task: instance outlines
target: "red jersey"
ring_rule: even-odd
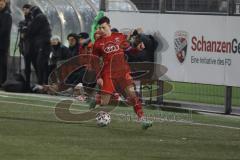
[[[124,34],[120,33],[112,33],[111,36],[101,38],[96,41],[93,48],[93,54],[95,55],[103,58],[103,64],[102,75],[104,74],[108,74],[112,77],[110,78],[115,78],[120,77],[124,75],[128,72],[130,72],[130,68],[125,58],[124,51],[124,50],[130,46],[126,38],[127,38]]]

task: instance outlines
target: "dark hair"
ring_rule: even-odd
[[[78,41],[78,35],[75,33],[71,33],[67,36],[67,40],[71,37],[72,37]]]
[[[78,34],[78,37],[84,39],[88,39],[89,38],[89,34],[85,32],[82,32]]]
[[[100,25],[104,23],[110,24],[110,19],[107,17],[106,16],[102,17],[98,22],[98,25]]]
[[[111,31],[115,33],[118,33],[120,31],[116,28],[112,28]]]
[[[25,4],[25,6],[24,4],[22,8],[25,9],[23,8],[29,9],[33,6],[29,4]]]

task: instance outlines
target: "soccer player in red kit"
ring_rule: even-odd
[[[102,33],[102,37],[97,40],[94,44],[93,49],[93,54],[103,59],[103,68],[97,82],[102,85],[101,92],[101,99],[96,99],[94,104],[107,105],[109,102],[113,93],[116,92],[116,88],[120,88],[120,92],[124,92],[126,96],[129,103],[134,106],[134,110],[142,124],[143,129],[147,129],[147,128],[152,126],[152,122],[145,120],[141,102],[135,91],[134,83],[130,74],[130,68],[125,58],[124,50],[131,47],[127,41],[127,36],[121,33],[112,33],[111,30],[110,22],[109,18],[104,16],[98,21],[99,29]],[[95,108],[95,105],[92,105],[92,108]]]

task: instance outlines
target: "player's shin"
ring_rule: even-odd
[[[132,106],[133,104],[134,110],[135,112],[138,117],[138,119],[142,119],[144,115],[142,107],[142,104],[139,98],[138,97],[134,97],[132,98],[128,98],[128,102],[129,101]]]
[[[134,110],[138,117],[138,119],[141,123],[142,127],[142,129],[146,130],[147,129],[150,127],[152,127],[152,121],[147,121],[149,120],[145,119],[144,114],[142,107],[142,104],[139,98],[137,97],[133,97],[135,98],[128,98],[128,101],[134,106]]]

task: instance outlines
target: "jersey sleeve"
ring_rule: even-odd
[[[91,66],[91,69],[95,71],[96,73],[96,79],[100,78],[101,76],[101,69],[102,71],[100,63],[101,59],[100,60],[101,55],[101,51],[100,46],[98,42],[99,41],[95,41],[94,46],[93,44],[93,49],[91,58],[90,62]]]
[[[121,42],[120,46],[123,50],[127,50],[130,46],[131,48],[130,44],[127,39],[127,35],[121,34]]]
[[[96,41],[93,46],[93,49],[92,54],[95,56],[101,57],[100,56],[101,52],[100,54],[101,51],[99,47],[100,47],[98,41]]]

